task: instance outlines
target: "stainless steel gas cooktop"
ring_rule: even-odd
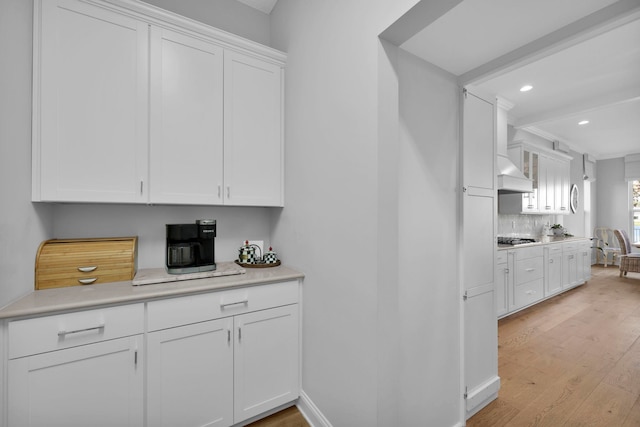
[[[496,242],[500,245],[510,245],[514,246],[518,245],[534,243],[536,242],[536,240],[532,238],[509,237],[498,237]]]

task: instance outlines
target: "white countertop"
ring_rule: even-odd
[[[299,279],[305,277],[302,273],[282,265],[277,267],[263,268],[246,268],[244,274],[160,283],[138,286],[134,286],[131,281],[116,282],[93,285],[77,286],[40,290],[35,290],[31,293],[0,309],[0,319],[5,318],[37,315],[117,304],[139,302],[159,298],[192,294],[237,287]],[[222,268],[231,262],[217,264]]]
[[[579,241],[590,240],[590,238],[584,237],[565,237],[547,236],[539,237],[539,241],[531,243],[522,244],[516,245],[498,245],[498,250],[509,250],[540,245],[560,243],[574,241]]]

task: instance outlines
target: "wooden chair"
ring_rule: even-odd
[[[626,276],[628,272],[633,272],[640,273],[640,253],[631,253],[631,243],[625,230],[617,229],[613,232],[619,242],[621,251],[620,260],[620,277]]]

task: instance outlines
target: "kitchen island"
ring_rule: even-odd
[[[248,269],[242,274],[137,286],[129,281],[34,291],[0,310],[0,340],[2,352],[0,379],[0,427],[53,425],[80,426],[208,425],[214,422],[222,426],[242,425],[294,404],[298,400],[300,385],[300,312],[302,273],[285,266]]]

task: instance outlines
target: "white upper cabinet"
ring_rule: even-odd
[[[195,22],[146,4],[130,0],[85,2],[78,0],[35,0],[35,12],[34,41],[33,201],[272,206],[283,206],[283,70],[286,57],[283,53]]]
[[[192,204],[222,204],[223,160],[223,49],[217,45],[165,29],[151,27],[151,110],[150,199],[151,203]]]
[[[569,214],[568,203],[569,194],[570,164],[571,157],[567,155],[523,142],[517,141],[509,145],[508,150],[509,157],[520,170],[529,178],[533,180],[533,192],[520,194],[499,194],[499,212],[503,214]]]
[[[41,26],[35,25],[34,44],[34,112],[33,135],[33,201],[142,202],[146,200],[147,158],[148,38],[148,26],[136,20],[102,8],[72,0],[35,2],[41,16]]]
[[[283,151],[282,122],[283,114],[282,91],[282,67],[245,55],[231,51],[226,51],[224,60],[225,74],[224,88],[225,94],[224,134],[225,144],[225,164],[224,179],[226,188],[225,203],[236,205],[283,206]]]

